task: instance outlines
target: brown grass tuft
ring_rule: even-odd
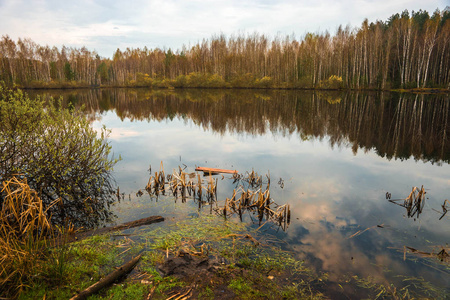
[[[22,289],[28,285],[36,274],[47,242],[45,237],[51,232],[52,228],[47,215],[47,211],[49,207],[45,208],[42,200],[38,197],[37,192],[31,189],[25,179],[14,177],[9,180],[3,182],[1,186],[1,192],[3,196],[3,202],[1,203],[0,220],[0,284],[5,294],[13,297],[18,295]],[[58,202],[54,201],[52,205]]]

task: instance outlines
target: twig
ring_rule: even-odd
[[[146,300],[150,300],[152,298],[153,294],[156,289],[156,285],[152,287],[149,293],[146,298]]]

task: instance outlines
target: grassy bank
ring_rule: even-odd
[[[18,299],[68,299],[106,275],[124,262],[140,253],[143,257],[134,270],[125,278],[88,299],[173,299],[322,299],[347,296],[356,297],[407,299],[415,297],[406,289],[397,289],[392,285],[385,285],[378,283],[372,278],[361,278],[357,276],[344,276],[338,281],[329,279],[327,273],[317,273],[306,266],[306,262],[296,259],[292,253],[281,248],[279,243],[273,241],[274,237],[268,238],[240,223],[209,215],[195,217],[158,227],[141,228],[137,230],[91,237],[81,241],[50,249],[43,263],[49,266],[36,275],[38,277],[19,294]],[[178,259],[184,262],[174,267],[172,263]]]

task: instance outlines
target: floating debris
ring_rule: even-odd
[[[364,229],[366,230],[360,230],[355,233],[346,239],[350,239],[354,237],[358,236],[371,229],[378,228],[384,228],[384,224],[379,224],[381,225],[377,225]]]
[[[281,177],[278,182],[278,184],[282,190],[284,187],[284,181]]]
[[[447,263],[450,261],[450,256],[448,252],[450,251],[450,248],[438,247],[441,249],[438,253],[421,251],[412,247],[406,246],[404,246],[403,251],[404,256],[404,260],[406,260],[406,253],[412,253],[420,256],[426,258],[436,258],[442,262]]]

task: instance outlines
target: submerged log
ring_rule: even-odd
[[[96,235],[101,234],[127,229],[160,222],[164,221],[164,218],[160,216],[152,216],[146,218],[140,219],[133,221],[127,222],[119,225],[108,227],[100,228],[84,232],[77,235],[78,239],[87,237],[88,236]]]
[[[121,277],[129,273],[133,269],[140,259],[142,255],[139,255],[126,263],[108,275],[86,289],[77,295],[71,298],[70,300],[74,300],[85,299],[90,296],[98,292],[102,289],[112,284]]]
[[[147,225],[164,221],[164,218],[160,216],[151,216],[149,217],[140,219],[133,221],[128,222],[123,224],[111,227],[108,227],[102,228],[102,230],[107,228],[108,232],[122,230],[140,226]]]
[[[210,174],[208,173],[215,174],[224,173],[233,174],[238,173],[237,170],[220,169],[216,168],[200,167],[198,167],[194,170],[197,171],[201,171],[205,174]]]
[[[164,221],[164,218],[160,216],[151,216],[149,217],[140,219],[133,221],[127,222],[119,225],[101,228],[96,229],[78,233],[67,236],[59,237],[54,240],[55,246],[59,246],[68,242],[73,242],[81,240],[94,235],[98,235],[116,231],[147,225]]]

